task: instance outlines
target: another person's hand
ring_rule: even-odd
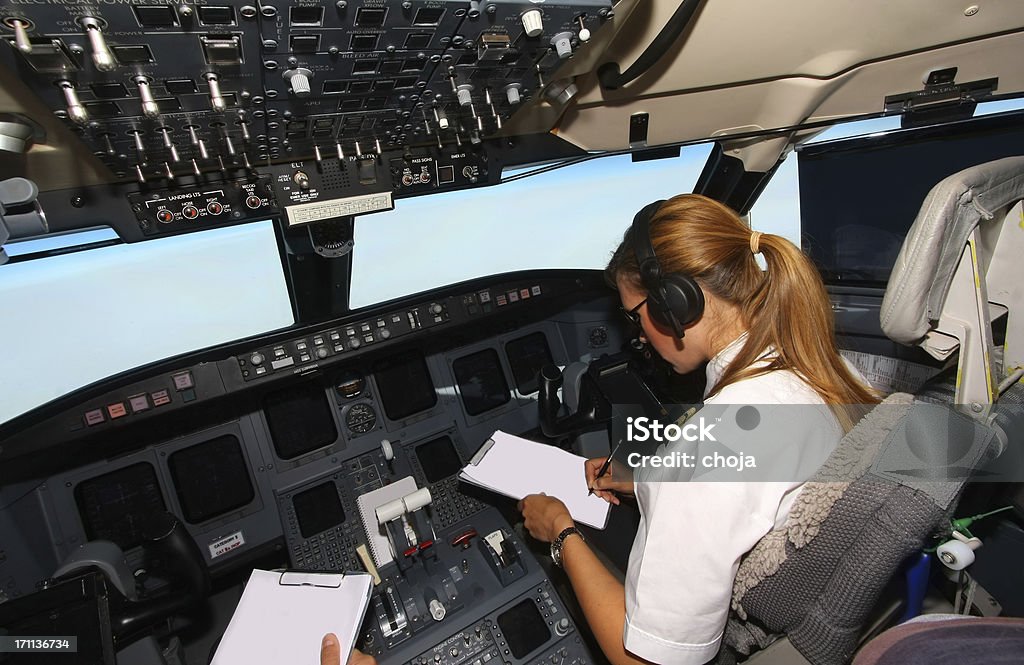
[[[321,649],[320,665],[342,665],[341,660],[340,645],[335,634],[329,633],[323,637]],[[376,665],[376,661],[374,657],[363,653],[357,649],[353,649],[348,660],[348,665]]]
[[[587,486],[593,489],[595,494],[611,504],[620,505],[618,494],[629,495],[634,495],[634,483],[632,478],[624,479],[617,478],[614,473],[616,464],[612,463],[605,474],[599,478],[597,476],[607,457],[591,458],[585,462],[585,474]]]
[[[524,518],[524,524],[531,536],[543,542],[551,542],[566,528],[574,526],[574,522],[565,504],[558,499],[541,494],[532,494],[519,501],[517,506]]]

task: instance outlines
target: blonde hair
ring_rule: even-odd
[[[831,406],[844,430],[849,430],[862,413],[861,405],[878,403],[878,396],[860,381],[840,357],[835,339],[833,315],[826,289],[815,267],[799,248],[780,236],[764,233],[755,236],[734,211],[722,204],[699,194],[678,195],[662,204],[650,222],[651,243],[664,273],[679,272],[691,276],[707,294],[736,307],[748,332],[746,342],[709,394],[713,395],[735,382],[777,370],[794,370]],[[644,293],[630,228],[606,269],[606,276],[613,285],[621,278]],[[776,354],[769,362],[752,366],[769,346]],[[763,256],[768,270],[762,270],[755,259],[755,249]]]

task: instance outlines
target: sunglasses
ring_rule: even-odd
[[[631,325],[638,329],[642,329],[641,319],[639,311],[648,301],[647,297],[629,311],[620,306],[620,310]]]

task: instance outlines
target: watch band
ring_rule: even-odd
[[[551,544],[551,555],[554,563],[560,567],[562,566],[562,551],[565,539],[574,534],[577,535],[585,542],[583,535],[575,525],[562,530]]]

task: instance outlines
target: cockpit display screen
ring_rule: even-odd
[[[310,383],[305,385],[293,387],[268,395],[264,403],[266,417],[275,450],[281,459],[290,460],[317,449],[334,443],[337,438],[337,430],[325,392],[319,385]]]
[[[389,359],[377,365],[373,370],[384,411],[390,420],[399,420],[433,407],[438,400],[425,359],[418,353],[409,353]]]
[[[457,359],[453,363],[453,368],[465,410],[471,417],[480,414],[509,402],[510,396],[508,384],[500,363],[497,351],[489,348]]]
[[[240,508],[251,502],[255,495],[244,456],[238,439],[231,435],[225,435],[200,444],[181,449],[171,454],[168,459],[168,466],[185,519],[190,523],[197,524]]]
[[[531,599],[526,599],[499,616],[497,620],[514,657],[520,659],[544,644],[552,635],[536,605]]]
[[[345,521],[345,515],[335,483],[330,480],[295,495],[292,500],[302,539],[308,538],[340,524]]]
[[[448,436],[443,436],[416,447],[416,456],[425,473],[428,483],[432,484],[453,475],[461,469],[462,464],[451,440]]]
[[[141,544],[145,538],[146,529],[166,508],[155,470],[149,462],[140,462],[79,483],[74,490],[75,498],[88,540],[110,540],[126,551]]]
[[[517,388],[521,394],[526,395],[539,391],[537,374],[543,366],[553,363],[551,352],[545,335],[541,332],[536,332],[511,341],[506,346],[506,352]]]

